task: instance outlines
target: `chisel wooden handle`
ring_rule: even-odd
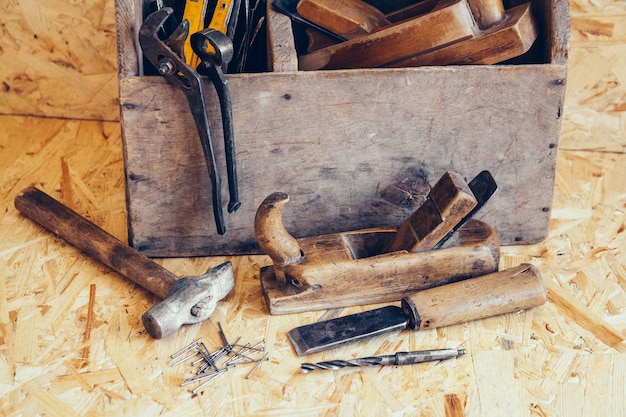
[[[480,277],[422,291],[402,300],[402,307],[410,319],[409,328],[423,330],[451,325],[531,308],[544,304],[547,300],[547,293],[541,277],[537,269],[528,263],[522,265]]]
[[[167,297],[169,289],[178,277],[136,250],[125,244],[93,223],[38,189],[30,187],[20,193],[15,199],[15,207],[23,214],[43,227],[64,239],[82,251],[103,263],[145,289],[163,299]]]

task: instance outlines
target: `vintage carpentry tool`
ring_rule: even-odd
[[[227,175],[230,186],[231,200],[228,206],[228,213],[236,211],[239,207],[235,154],[234,143],[234,134],[232,112],[232,102],[227,80],[224,74],[224,68],[229,64],[233,57],[234,51],[231,38],[228,34],[231,22],[236,21],[232,16],[235,5],[240,1],[232,0],[218,0],[207,28],[194,33],[190,37],[191,48],[199,59],[196,68],[201,75],[207,75],[213,84],[219,99],[225,147]]]
[[[522,54],[528,50],[537,37],[537,31],[530,9],[530,2],[505,11],[501,0],[466,0],[448,2],[444,0],[439,2],[431,11],[403,20],[394,22],[388,19],[390,24],[377,27],[369,33],[342,43],[322,48],[300,57],[300,69],[305,70],[371,67],[380,66],[402,66],[462,64],[490,64],[500,62]],[[334,3],[328,3],[321,14],[319,7],[315,12],[303,12],[307,18],[317,23],[321,21],[336,21],[339,15],[346,14]],[[313,3],[320,1],[326,4],[326,0],[302,0]],[[446,34],[444,40],[439,33]],[[357,3],[362,0],[350,0]]]
[[[432,11],[426,14],[392,24],[366,35],[320,49],[300,57],[299,62],[299,70],[339,69],[373,67],[378,67],[410,57],[420,52],[436,48],[466,38],[470,38],[474,35],[475,25],[472,14],[465,0],[441,0]]]
[[[483,171],[467,184],[460,175],[452,172],[445,173],[432,189],[426,200],[399,228],[384,252],[389,252],[406,249],[410,252],[424,251],[443,246],[451,236],[453,232],[457,230],[479,210],[495,192],[497,187],[494,179],[488,171]]]
[[[272,0],[271,4],[274,9],[283,14],[289,16],[292,21],[297,23],[314,29],[334,40],[341,42],[346,40],[345,38],[330,31],[321,26],[301,17],[297,11],[297,5],[299,0]]]
[[[191,35],[192,48],[202,60],[197,69],[199,74],[209,76],[218,95],[222,120],[228,182],[231,197],[228,206],[228,212],[231,213],[237,210],[241,204],[238,197],[238,186],[235,155],[235,147],[232,111],[232,101],[227,80],[223,71],[223,66],[229,63],[233,57],[233,46],[231,41],[218,30],[212,28],[208,28]]]
[[[141,315],[146,330],[151,336],[157,339],[167,336],[177,330],[184,324],[194,324],[208,319],[212,314],[218,302],[229,294],[234,287],[234,275],[231,262],[227,262],[210,269],[203,275],[179,278],[167,270],[134,249],[126,245],[99,227],[38,189],[30,186],[15,197],[15,207],[24,215],[48,230],[56,234],[76,247],[155,295],[163,299]]]
[[[407,365],[433,361],[438,361],[456,358],[466,353],[466,349],[436,349],[434,350],[427,350],[403,352],[398,352],[392,355],[373,356],[344,360],[335,360],[312,363],[301,363],[301,369],[305,372],[316,370],[336,370],[347,367],[379,366],[394,365]]]
[[[433,10],[440,0],[423,0],[400,8],[394,9],[385,15],[377,8],[361,0],[290,0],[297,1],[296,10],[302,18],[321,26],[333,33],[338,34],[346,39],[351,39],[372,33],[391,24],[395,23],[424,14]]]
[[[332,0],[300,0],[297,5],[297,10],[300,16],[308,20],[316,23],[333,33],[337,34],[346,39],[351,39],[368,34],[380,28],[390,24],[383,13],[374,7],[360,0],[344,0],[340,1]]]
[[[318,5],[300,0],[273,0],[272,5],[274,9],[290,17],[293,22],[303,25],[307,30],[309,38],[309,52],[320,48],[312,45],[320,45],[327,46],[353,38],[365,33],[370,33],[387,24],[394,23],[425,13],[433,9],[439,0],[424,0],[411,4],[411,0],[394,2],[385,0],[382,4],[387,14],[383,15],[376,9],[372,10],[373,6],[368,4],[355,6],[353,0],[342,2],[337,2],[330,0],[322,0],[324,4]],[[341,11],[327,5],[343,6],[339,8],[345,11],[346,6],[359,9],[360,13],[355,13],[355,9],[346,11],[349,16],[342,16]],[[326,7],[325,13],[320,13],[319,6]],[[378,16],[367,15],[367,10]],[[318,17],[310,17],[311,14]]]
[[[424,228],[419,227],[420,216],[413,215],[399,228],[374,228],[296,239],[287,232],[282,223],[282,211],[289,198],[285,193],[273,193],[259,206],[255,219],[255,237],[260,246],[272,259],[273,265],[261,268],[260,274],[262,290],[271,314],[281,314],[400,300],[404,296],[413,292],[497,271],[499,259],[499,240],[493,229],[486,223],[472,219],[458,230],[456,243],[437,250],[414,252],[423,248],[430,249],[440,241],[458,224],[467,220],[467,215],[478,204],[470,188],[457,173],[445,173],[432,189],[426,202],[415,213],[422,213]],[[472,181],[476,190],[486,189],[495,190],[495,185],[487,184],[479,186],[477,182],[492,182],[493,177],[482,174]],[[386,249],[398,235],[402,236],[390,251]],[[487,193],[481,196],[481,206],[488,198]]]
[[[299,327],[289,331],[288,336],[299,356],[330,349],[378,335],[407,329],[420,330],[432,329],[532,308],[544,304],[547,300],[547,294],[541,276],[536,268],[528,263],[502,271],[421,291],[402,299],[401,307],[390,306]]]
[[[213,209],[218,234],[224,234],[226,230],[222,211],[221,188],[221,181],[218,173],[213,141],[213,134],[208,118],[206,101],[204,93],[204,84],[200,74],[184,62],[182,46],[189,34],[188,22],[184,20],[170,37],[163,41],[158,36],[159,29],[173,12],[172,8],[167,7],[156,11],[147,17],[141,27],[139,35],[139,41],[145,56],[169,82],[185,93],[201,142],[212,186]],[[207,68],[213,68],[218,75],[212,78],[220,99],[224,132],[224,140],[227,157],[230,199],[227,210],[231,213],[240,207],[235,162],[234,140],[232,128],[232,112],[227,94],[228,89],[224,77],[219,77],[218,66],[232,58],[233,48],[231,40],[224,34],[216,30],[209,30],[198,35],[197,40],[198,50],[207,61]],[[210,59],[204,47],[206,42],[210,43],[216,51]]]
[[[464,40],[429,51],[425,51],[412,57],[387,65],[389,67],[404,67],[434,65],[454,65],[495,64],[520,56],[529,50],[537,38],[538,34],[537,24],[533,15],[530,2],[518,5],[504,11],[501,0],[468,0],[476,17],[479,30],[472,38]]]
[[[365,2],[358,0],[350,0],[339,2],[331,0],[278,0],[284,2],[292,2],[296,3],[292,8],[300,10],[298,16],[309,24],[305,32],[309,39],[307,53],[338,43],[336,39],[313,28],[321,26],[328,32],[344,33],[341,41],[372,33],[391,24],[412,18],[431,11],[440,0],[424,0],[408,5],[403,2],[387,2],[382,9],[387,10],[387,14],[381,15],[381,11]],[[355,9],[346,11],[346,6]],[[360,13],[354,13],[356,9]]]

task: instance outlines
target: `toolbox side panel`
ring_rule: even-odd
[[[120,80],[121,101],[127,180],[130,243],[150,256],[181,256],[250,253],[259,251],[254,240],[253,221],[258,204],[272,192],[283,191],[292,197],[284,212],[284,224],[288,231],[297,237],[400,224],[418,206],[410,185],[426,178],[432,185],[446,170],[454,170],[469,180],[484,169],[490,170],[500,188],[476,217],[494,226],[503,244],[536,242],[544,238],[548,232],[566,71],[565,64],[454,67],[250,74],[229,76],[233,107],[236,153],[242,207],[235,213],[226,215],[227,234],[217,235],[212,215],[210,183],[193,120],[183,93],[159,77],[131,77]],[[218,102],[211,86],[206,87],[223,181],[222,196],[227,197],[224,154]]]

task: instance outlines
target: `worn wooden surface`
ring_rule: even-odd
[[[447,170],[454,170],[468,180],[483,170],[490,170],[500,188],[480,214],[480,218],[493,225],[504,244],[535,242],[544,238],[548,230],[566,67],[563,56],[557,52],[546,57],[550,64],[503,66],[431,67],[377,70],[288,72],[234,75],[229,78],[232,103],[241,207],[237,212],[225,216],[227,234],[217,235],[211,213],[211,188],[199,142],[184,94],[160,77],[123,76],[120,83],[131,244],[150,256],[179,256],[251,253],[258,250],[252,228],[255,210],[264,198],[276,191],[287,192],[292,200],[284,218],[285,226],[296,238],[366,228],[398,225],[416,208],[417,194],[412,185],[425,179],[432,184]],[[226,177],[221,125],[215,92],[209,85],[206,90],[215,137],[219,173]],[[560,21],[555,33],[567,29],[567,10],[545,6],[544,16]],[[122,1],[118,8],[121,39],[133,29],[122,24],[131,21],[132,9]],[[123,56],[130,54],[130,64],[122,59],[123,74],[132,69],[135,58],[126,41],[121,45]],[[564,41],[553,32],[543,45],[548,50],[552,42]]]
[[[114,5],[113,1],[89,0],[16,0],[2,1],[0,52],[0,114],[13,114],[101,120],[119,120],[119,108]]]
[[[540,25],[535,21],[538,15],[537,10],[531,10],[531,1],[505,11],[501,0],[469,0],[459,9],[468,14],[466,19],[460,17],[464,15],[460,11],[441,19],[436,16],[450,7],[440,7],[442,1],[434,9],[415,17],[392,24],[385,20],[370,24],[362,15],[376,17],[371,11],[364,10],[351,24],[359,28],[358,21],[373,30],[348,32],[347,28],[342,32],[340,28],[343,21],[336,16],[348,15],[339,8],[332,10],[333,1],[327,8],[310,6],[314,1],[298,3],[298,10],[303,9],[307,16],[300,12],[307,19],[324,26],[323,22],[328,22],[325,28],[351,41],[332,45],[300,57],[300,69],[307,70],[349,68],[363,68],[379,66],[396,67],[460,64],[496,64],[521,56],[529,50],[537,38]]]
[[[323,28],[346,39],[350,39],[368,34],[380,28],[390,24],[381,11],[370,5],[360,0],[345,0],[340,2],[315,0],[304,0],[297,3],[297,12],[300,16],[309,21],[314,23]]]
[[[274,25],[268,25],[268,54],[269,70],[274,72],[297,71],[298,67],[298,62],[293,34],[284,30],[275,30],[276,28],[280,29],[286,27],[290,27],[292,21],[289,17],[274,10],[271,5],[271,1],[267,1],[267,9],[268,20],[274,22]]]
[[[430,51],[426,51],[415,56],[389,65],[391,67],[460,64],[466,65],[473,64],[494,64],[506,61],[522,55],[530,49],[538,36],[538,26],[534,20],[531,6],[529,2],[507,10],[506,19],[496,25],[480,31],[471,38],[459,41]]]
[[[313,52],[299,57],[299,69],[307,70],[361,68],[369,68],[382,66],[422,52],[472,37],[475,30],[475,23],[466,0],[442,0],[431,12],[410,19],[386,26],[380,30],[364,36],[354,38]]]
[[[411,253],[403,251],[381,254],[381,250],[393,234],[394,229],[369,229],[363,234],[335,234],[299,239],[299,247],[304,255],[302,259],[287,265],[281,270],[280,264],[273,259],[273,266],[261,269],[260,278],[264,296],[271,314],[285,314],[396,301],[400,301],[406,295],[429,288],[494,272],[498,269],[500,256],[499,241],[496,234],[488,224],[476,220],[472,220],[459,230],[460,237],[452,246],[440,250]],[[281,272],[286,277],[283,281],[278,280]],[[354,250],[359,244],[363,244],[362,248]]]
[[[478,216],[495,227],[504,243],[539,241],[547,234],[551,203],[564,66],[554,65],[537,74],[526,67],[479,67],[469,72],[461,68],[389,70],[355,76],[338,71],[327,74],[316,72],[271,74],[272,84],[267,84],[267,75],[249,75],[231,79],[241,209],[225,216],[227,234],[217,235],[211,213],[211,190],[202,153],[185,98],[164,80],[139,77],[121,80],[130,224],[133,245],[149,255],[162,256],[243,253],[257,250],[252,227],[255,212],[262,199],[279,190],[291,195],[290,207],[284,213],[284,225],[296,238],[365,228],[399,225],[416,207],[412,184],[426,180],[432,185],[446,170],[454,170],[468,180],[483,170],[489,170],[498,184],[499,189]],[[223,142],[216,133],[216,150],[221,173],[225,174]],[[323,102],[311,103],[310,92],[314,88],[323,93]],[[485,96],[463,94],[474,89],[500,92]],[[212,115],[219,114],[213,100]]]
[[[4,416],[60,415],[65,416],[117,415],[122,416],[218,415],[223,416],[471,416],[626,416],[626,353],[622,353],[626,326],[626,253],[624,171],[626,164],[626,131],[624,99],[626,92],[626,6],[625,2],[573,0],[570,62],[549,237],[539,244],[503,248],[502,268],[528,261],[536,265],[545,277],[549,293],[549,303],[531,311],[436,330],[383,337],[335,351],[306,357],[306,361],[386,354],[398,350],[455,347],[467,348],[468,354],[454,361],[404,367],[364,368],[303,374],[285,333],[293,327],[331,316],[334,312],[269,316],[262,300],[258,276],[259,267],[271,263],[267,256],[233,256],[237,280],[234,294],[221,304],[212,320],[186,329],[171,339],[154,341],[142,332],[139,317],[155,299],[21,217],[11,204],[15,194],[33,182],[123,240],[127,234],[121,133],[119,123],[10,116],[0,116],[0,412]],[[220,344],[216,321],[222,322],[228,334],[252,342],[265,338],[270,356],[249,379],[244,379],[250,368],[234,368],[194,398],[181,383],[186,367],[171,368],[166,365],[168,355],[201,335],[213,349]],[[225,257],[167,259],[158,261],[180,276],[198,273],[222,262]]]

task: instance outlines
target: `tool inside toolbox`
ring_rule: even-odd
[[[298,53],[300,70],[339,69],[385,67],[407,67],[429,65],[472,64],[494,64],[513,60],[523,55],[526,63],[537,59],[531,49],[539,36],[539,29],[530,2],[494,0],[449,0],[393,1],[383,4],[370,0],[273,0],[273,8],[292,17]]]

